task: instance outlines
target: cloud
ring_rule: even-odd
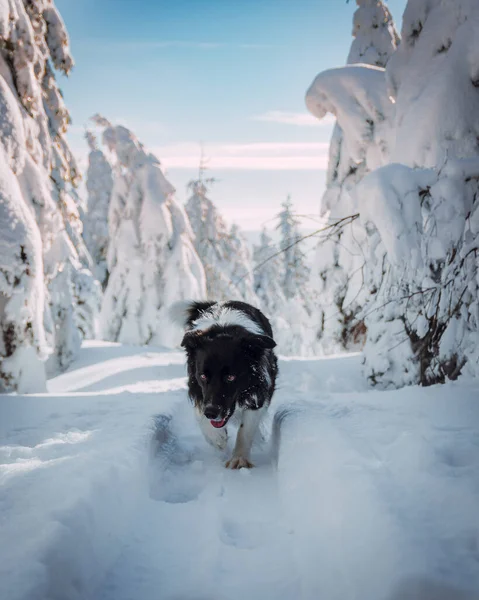
[[[327,169],[329,143],[312,143],[308,142],[282,143],[261,142],[259,143],[232,143],[228,144],[212,143],[204,146],[204,153],[208,160],[208,168],[213,171],[222,170],[321,170]],[[198,168],[200,153],[200,145],[193,142],[161,146],[157,146],[152,149],[166,168],[189,169]]]
[[[299,126],[321,126],[330,125],[335,123],[335,117],[329,113],[324,119],[320,120],[306,112],[291,112],[274,110],[252,117],[252,120],[285,124]]]
[[[88,38],[80,41],[85,44],[117,49],[142,50],[148,50],[176,48],[191,49],[199,49],[206,50],[222,48],[243,49],[248,50],[278,48],[270,44],[252,43],[230,43],[207,41],[181,40],[156,40],[152,39],[148,40],[135,39],[111,40],[104,40],[96,38]]]

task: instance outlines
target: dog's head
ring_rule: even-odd
[[[194,377],[202,392],[202,401],[199,408],[215,427],[223,427],[233,413],[237,405],[246,397],[253,383],[254,375],[252,367],[258,364],[264,352],[275,347],[275,341],[269,336],[252,334],[241,328],[237,327],[226,330],[219,328],[212,328],[206,331],[191,331],[186,333],[181,344],[186,350],[191,362],[190,376]]]

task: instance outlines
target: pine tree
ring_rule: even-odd
[[[316,327],[311,318],[316,301],[315,295],[310,284],[310,271],[300,247],[299,222],[294,215],[293,206],[290,195],[282,205],[282,209],[277,216],[279,222],[277,226],[280,236],[279,247],[281,252],[280,256],[282,263],[280,283],[285,301],[276,327],[281,352],[288,354],[305,355],[315,354],[318,350],[317,343]]]
[[[400,39],[389,10],[384,2],[376,0],[356,0],[358,7],[353,18],[353,29],[352,34],[354,38],[348,55],[347,64],[359,63],[385,67],[390,57],[399,45]]]
[[[104,291],[107,284],[109,275],[107,267],[108,241],[108,216],[109,206],[113,185],[113,179],[112,168],[104,153],[98,148],[95,136],[92,131],[87,131],[86,136],[90,149],[88,167],[86,177],[86,187],[88,195],[87,202],[87,212],[84,219],[84,230],[83,235],[88,249],[93,259],[95,276],[100,282]]]
[[[357,240],[365,234],[357,221],[353,226],[341,229],[327,240],[319,243],[316,254],[314,277],[318,294],[321,299],[317,320],[324,351],[331,352],[356,349],[364,343],[364,324],[358,323],[357,318],[361,308],[360,298],[356,288],[363,283],[357,279],[361,277],[361,266],[364,259]],[[367,172],[381,163],[386,153],[386,140],[383,136],[377,141],[372,124],[373,119],[366,108],[363,112],[364,124],[355,141],[360,146],[359,151],[348,139],[338,122],[334,128],[329,151],[329,162],[327,174],[326,190],[321,201],[321,214],[326,224],[358,212],[350,193]],[[348,65],[362,63],[384,68],[400,41],[389,10],[381,0],[357,0],[358,8],[355,13],[353,23],[353,40],[347,61]],[[330,95],[336,116],[339,104],[350,92],[345,82],[343,95]],[[315,93],[309,99],[309,107],[315,103]],[[320,118],[326,114],[312,110]],[[384,85],[384,101],[387,102],[387,93]]]
[[[263,228],[260,239],[259,245],[254,247],[253,257],[254,265],[254,286],[255,292],[265,313],[271,318],[281,313],[283,307],[285,303],[285,297],[282,284],[284,277],[284,260],[277,247],[273,242],[271,237],[268,233],[266,228]]]
[[[279,224],[277,228],[280,232],[281,239],[280,243],[284,264],[283,292],[288,299],[303,293],[303,289],[309,279],[309,270],[305,263],[304,255],[301,251],[298,241],[301,237],[299,233],[299,222],[293,213],[293,204],[289,195],[286,200],[282,205],[282,211],[278,214]]]
[[[253,289],[253,279],[251,259],[247,244],[239,230],[234,224],[230,230],[214,204],[207,196],[210,187],[214,182],[214,178],[205,178],[206,165],[203,157],[201,157],[198,178],[190,182],[188,186],[192,193],[185,206],[194,234],[194,242],[196,250],[205,268],[207,292],[208,298],[220,301],[235,299],[256,303],[257,299]]]
[[[82,226],[81,219],[82,204],[75,189],[79,181],[79,173],[65,138],[70,119],[55,77],[55,70],[68,75],[73,65],[64,24],[53,3],[27,2],[11,0],[0,10],[0,37],[2,48],[2,74],[0,78],[0,96],[4,126],[1,133],[6,170],[0,175],[9,191],[8,208],[4,215],[6,222],[13,215],[24,215],[18,219],[26,233],[18,233],[28,256],[30,245],[37,249],[35,256],[29,255],[29,273],[35,272],[35,295],[44,299],[42,323],[38,323],[38,307],[33,311],[36,321],[27,318],[29,332],[35,331],[35,339],[45,339],[51,350],[47,365],[51,373],[65,368],[78,353],[82,336],[93,334],[96,303],[95,284],[89,269],[90,258],[81,237]],[[4,347],[20,349],[32,336],[21,337],[25,314],[13,314],[10,307],[9,314],[2,313],[2,329],[17,333],[18,339]],[[20,289],[15,289],[15,294],[30,294],[25,271]],[[33,232],[36,226],[41,240],[41,261],[38,256],[37,235]],[[7,385],[12,389],[20,385],[18,377],[12,377]],[[38,290],[40,269],[44,287],[42,295]],[[34,215],[35,227],[26,216],[25,209]],[[23,252],[17,248],[10,256],[23,257]],[[45,385],[39,375],[39,388]],[[43,342],[30,346],[39,349]],[[45,352],[37,352],[38,357],[44,356]],[[16,374],[22,370],[17,364]]]
[[[463,371],[479,376],[479,302],[479,187],[478,112],[479,53],[470,53],[476,43],[479,26],[479,14],[475,0],[433,3],[416,0],[407,4],[404,14],[401,45],[387,65],[386,73],[395,109],[390,122],[393,143],[388,164],[368,175],[358,187],[357,196],[362,219],[368,228],[370,243],[365,247],[369,278],[378,290],[366,310],[368,341],[365,349],[366,373],[372,382],[387,387],[416,383],[426,385],[456,378]]]
[[[98,116],[93,119],[103,130],[103,141],[116,158],[113,187],[109,210],[108,267],[110,274],[102,305],[101,322],[102,335],[105,339],[127,343],[146,344],[175,345],[176,334],[168,314],[169,307],[176,301],[184,299],[204,299],[206,294],[204,270],[192,243],[193,234],[186,214],[175,198],[175,190],[165,177],[158,160],[155,156],[147,152],[131,131],[121,126],[114,126],[102,117]]]

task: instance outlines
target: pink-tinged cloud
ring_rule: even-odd
[[[328,126],[335,123],[335,117],[328,114],[325,118],[321,120],[306,112],[303,113],[274,110],[252,117],[252,120],[259,121],[268,122],[298,126],[306,126],[310,127],[323,126]]]
[[[328,161],[328,143],[277,143],[263,142],[261,143],[235,144],[226,144],[212,143],[204,146],[204,153],[208,161],[208,168],[214,170],[326,170]],[[200,156],[200,144],[188,142],[186,143],[154,147],[153,151],[165,168],[198,168]]]

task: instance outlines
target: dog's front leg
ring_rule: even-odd
[[[211,423],[198,408],[195,408],[196,417],[201,430],[207,442],[220,450],[225,450],[227,443],[227,432],[226,427],[220,428],[216,428],[211,425]]]
[[[264,408],[256,410],[244,409],[243,412],[234,450],[232,458],[226,462],[225,466],[230,469],[251,468],[254,466],[250,461],[250,453],[253,441],[263,414]]]

